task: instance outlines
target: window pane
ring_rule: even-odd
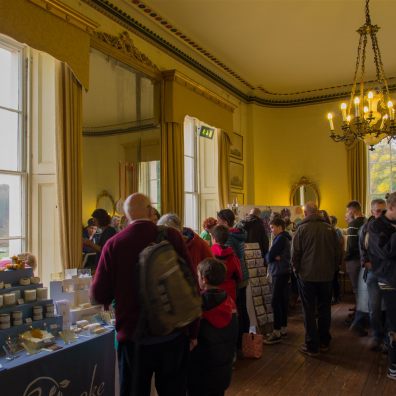
[[[19,117],[18,113],[11,112],[6,110],[0,109],[0,169],[7,170],[11,170],[18,171],[18,121]]]
[[[0,106],[2,106],[18,110],[18,95],[19,89],[18,85],[19,65],[19,52],[15,50],[11,50],[0,47]]]
[[[391,156],[392,161],[396,161],[396,143],[393,139],[391,142]],[[395,169],[394,167],[393,169]]]
[[[153,180],[151,181],[150,182],[150,200],[152,204],[156,204],[159,203],[159,180]]]
[[[154,104],[155,100],[154,95],[154,86],[151,80],[146,78],[141,78],[141,120],[149,119],[154,117]]]
[[[369,158],[370,162],[377,162],[390,161],[390,148],[388,142],[387,144],[387,140],[383,140],[382,142],[375,146],[375,150],[369,152]]]
[[[195,124],[193,119],[186,117],[184,124],[184,155],[191,156],[189,157],[194,157],[195,155],[195,135],[194,130]]]
[[[0,258],[11,257],[19,254],[24,250],[23,247],[24,244],[22,239],[14,239],[16,240],[11,240],[1,241],[0,239]]]
[[[0,174],[0,238],[6,238],[10,236],[14,237],[22,235],[22,215],[21,184],[22,186],[21,176],[17,175],[8,175]]]
[[[390,175],[391,177],[391,167],[390,162],[383,161],[385,162],[381,162],[375,163],[370,165],[370,190],[371,194],[384,194],[390,191],[391,186],[390,184],[391,180]]]
[[[197,210],[198,210],[197,203],[197,199],[195,195],[196,194],[185,194],[185,226],[188,227],[192,228],[194,231],[198,231],[197,222],[198,215]]]
[[[151,180],[155,179],[159,179],[160,178],[159,173],[159,166],[158,166],[160,161],[151,161],[149,162],[150,172],[150,178]]]
[[[184,157],[184,176],[185,182],[184,180],[185,191],[188,192],[194,192],[195,190],[195,186],[194,179],[195,181],[194,162],[194,158]]]

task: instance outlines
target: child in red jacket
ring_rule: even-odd
[[[214,256],[216,258],[223,262],[227,270],[225,281],[218,288],[225,290],[235,303],[236,300],[236,289],[237,285],[242,279],[242,275],[240,262],[234,251],[231,247],[225,246],[226,240],[227,242],[229,232],[227,227],[222,225],[218,225],[211,230],[213,244],[211,248]]]
[[[191,351],[189,363],[188,384],[188,396],[224,396],[226,390],[230,385],[232,373],[232,366],[238,333],[238,323],[235,304],[232,299],[220,286],[224,281],[226,274],[226,269],[223,263],[213,258],[207,258],[198,265],[198,278],[203,300],[202,315],[197,346]]]

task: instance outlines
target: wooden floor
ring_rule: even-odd
[[[264,345],[263,357],[258,360],[239,360],[236,365],[231,386],[225,396],[259,395],[306,396],[323,395],[327,396],[344,395],[361,395],[374,396],[381,395],[396,396],[396,381],[391,380],[386,377],[387,365],[387,356],[379,352],[373,352],[367,349],[368,337],[360,338],[349,332],[344,323],[351,305],[346,303],[333,306],[332,317],[332,341],[330,351],[315,358],[306,357],[297,350],[304,340],[304,330],[301,309],[297,309],[291,316],[289,320],[289,337],[280,344],[272,345]]]

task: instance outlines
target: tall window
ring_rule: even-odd
[[[15,45],[0,36],[0,258],[14,255],[23,251],[25,244],[25,220],[26,164],[25,156],[26,143],[26,132],[24,94],[25,88],[23,70],[23,53],[22,48]]]
[[[184,220],[185,226],[192,228],[194,231],[198,231],[199,227],[198,223],[199,215],[198,187],[197,172],[197,158],[196,119],[186,116],[184,122],[184,185],[185,197]]]
[[[138,191],[143,193],[150,197],[151,204],[161,213],[161,207],[160,184],[160,161],[149,161],[147,162],[139,162],[139,186]]]
[[[385,194],[389,192],[396,191],[396,174],[392,173],[396,170],[396,142],[388,143],[385,138],[382,142],[375,146],[375,151],[369,151],[369,190],[370,200],[377,198],[384,198]]]

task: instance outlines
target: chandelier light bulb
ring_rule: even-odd
[[[372,104],[373,96],[374,96],[372,91],[369,91],[367,95],[368,99],[368,106],[370,113],[372,110]]]
[[[346,103],[342,103],[341,105],[342,119],[345,123],[346,119],[346,113],[347,105]]]
[[[334,131],[333,117],[332,113],[328,113],[327,117],[329,121],[331,131]]]
[[[369,112],[369,110],[368,106],[364,106],[364,110],[363,110],[365,114]]]
[[[351,116],[349,114],[346,118],[347,123],[349,124],[351,120]]]
[[[359,97],[355,97],[354,101],[355,107],[355,117],[358,118],[359,116],[359,109],[360,99]]]

